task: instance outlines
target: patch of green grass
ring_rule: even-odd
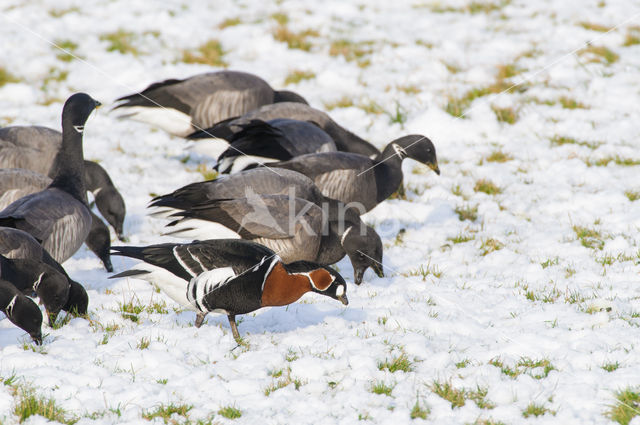
[[[625,35],[625,39],[622,46],[627,47],[632,46],[640,44],[640,36],[636,33],[632,33],[630,32]]]
[[[359,66],[364,68],[370,64],[369,60],[365,58],[373,51],[373,41],[354,42],[346,39],[339,39],[331,42],[329,49],[329,56],[343,56],[347,61],[356,62]]]
[[[503,108],[492,105],[491,108],[496,116],[497,120],[500,122],[510,124],[514,124],[519,118],[517,110],[511,107],[505,107]]]
[[[145,307],[141,304],[140,304],[139,300],[135,299],[135,304],[133,297],[129,302],[118,303],[118,310],[123,318],[128,319],[134,322],[134,323],[138,323],[139,319],[139,315],[144,311]]]
[[[367,102],[364,102],[357,105],[357,106],[368,114],[379,115],[385,112],[385,110],[379,104],[372,100],[368,100]],[[415,167],[414,170],[415,172]]]
[[[403,276],[408,277],[421,277],[424,282],[427,277],[431,275],[439,279],[442,275],[442,273],[437,266],[431,266],[430,262],[425,265],[421,264],[417,269],[412,270],[407,273],[403,273]]]
[[[606,32],[611,30],[613,28],[599,24],[591,22],[590,22],[583,21],[578,24],[585,29],[593,31],[602,32]]]
[[[600,63],[606,65],[611,65],[619,60],[619,55],[607,47],[603,46],[588,45],[588,46],[578,51],[578,55],[582,56],[586,56],[589,63]]]
[[[583,226],[574,225],[573,228],[577,238],[579,239],[582,245],[587,248],[594,249],[602,250],[605,244],[603,235],[598,230],[590,228]]]
[[[48,11],[48,13],[51,17],[58,18],[70,13],[74,12],[79,14],[80,10],[78,7],[69,7],[71,8],[61,9],[52,9]]]
[[[489,361],[489,364],[500,369],[501,373],[509,377],[513,378],[517,377],[520,373],[519,371],[504,364],[499,358],[496,358]]]
[[[504,244],[497,240],[492,238],[488,238],[482,240],[480,248],[482,256],[486,256],[490,253],[497,251],[503,248]]]
[[[616,403],[610,407],[610,409],[606,412],[606,416],[610,419],[622,425],[626,425],[630,423],[632,419],[640,414],[640,392],[636,391],[629,387],[615,393]]]
[[[178,424],[173,420],[170,417],[175,414],[182,416],[186,418],[188,413],[193,407],[192,405],[180,404],[172,404],[164,405],[162,404],[156,408],[142,414],[143,418],[150,421],[156,418],[161,418],[165,424]]]
[[[561,96],[558,100],[561,105],[564,109],[587,109],[588,107],[584,104],[572,98],[570,98],[566,96]]]
[[[470,220],[471,221],[476,221],[478,217],[478,206],[471,206],[466,204],[455,208],[455,211],[458,216],[460,221]]]
[[[406,354],[404,352],[399,356],[395,357],[391,359],[386,359],[383,361],[379,361],[377,366],[379,370],[383,370],[387,369],[389,372],[394,373],[398,371],[409,372],[414,370],[413,362],[411,362]]]
[[[278,13],[274,13],[269,17],[272,19],[276,21],[279,25],[283,26],[289,23],[289,17],[285,13],[277,12]]]
[[[277,390],[285,387],[293,383],[296,390],[298,390],[304,383],[301,379],[292,377],[290,368],[287,368],[287,373],[283,377],[283,370],[278,370],[273,372],[271,376],[274,378],[282,378],[277,380],[264,389],[265,396],[269,396],[273,392]]]
[[[500,369],[501,373],[511,378],[515,378],[521,374],[525,373],[535,379],[542,379],[547,377],[551,371],[556,369],[552,364],[549,359],[532,359],[527,357],[523,357],[512,367],[506,365],[498,358],[492,359],[489,364]]]
[[[455,363],[456,368],[459,369],[467,367],[471,362],[471,360],[469,359],[462,359],[464,360]]]
[[[296,84],[303,80],[313,79],[317,76],[313,71],[294,70],[287,75],[284,81],[285,85],[292,84]]]
[[[237,17],[233,18],[228,18],[221,22],[218,26],[219,29],[223,29],[241,24],[242,22],[241,18]]]
[[[382,381],[378,381],[371,383],[369,391],[375,394],[382,394],[390,397],[395,386],[395,384],[391,385],[387,385]]]
[[[396,101],[395,111],[391,112],[387,112],[388,117],[389,115],[390,124],[400,124],[402,128],[407,120],[408,116],[407,111]]]
[[[70,40],[56,40],[54,48],[60,52],[56,56],[58,59],[64,62],[69,62],[76,58],[75,52],[78,47],[78,44]]]
[[[276,41],[283,42],[287,44],[290,49],[297,49],[305,51],[310,51],[312,47],[312,43],[307,39],[310,37],[316,37],[320,34],[314,30],[305,30],[298,32],[293,32],[283,25],[279,25],[272,31],[272,35]]]
[[[292,362],[298,359],[299,357],[298,355],[293,349],[289,348],[285,357],[285,360],[288,362]]]
[[[417,398],[416,401],[410,413],[410,418],[413,419],[419,418],[425,420],[426,420],[429,414],[430,414],[430,410],[427,406],[423,406]]]
[[[488,419],[480,419],[480,418],[475,421],[470,425],[506,425],[506,424],[500,421],[496,421],[490,418]]]
[[[225,53],[219,40],[211,39],[197,48],[195,51],[187,50],[183,51],[182,60],[185,63],[191,63],[204,64],[217,67],[226,67],[227,63],[223,59]]]
[[[201,174],[203,177],[205,181],[215,180],[218,176],[218,172],[217,171],[212,169],[205,163],[201,163],[196,167],[195,171]]]
[[[141,350],[147,349],[149,347],[150,343],[150,342],[149,338],[145,337],[142,337],[138,343],[136,347],[137,348]]]
[[[467,234],[463,233],[460,233],[454,237],[450,237],[446,239],[448,240],[455,244],[463,243],[468,242],[475,239],[474,235],[469,233]]]
[[[543,269],[545,269],[551,266],[560,264],[559,263],[559,257],[556,257],[552,259],[547,259],[547,260],[541,263],[540,263]]]
[[[549,413],[556,414],[542,405],[532,402],[523,410],[522,415],[526,418],[533,416],[537,417],[543,415],[547,413]]]
[[[241,417],[242,416],[242,412],[234,406],[227,406],[219,409],[217,413],[222,416],[228,419],[236,419]]]
[[[621,157],[617,155],[615,156],[609,156],[601,158],[594,160],[589,159],[585,160],[586,165],[590,167],[593,166],[606,166],[612,162],[618,165],[623,166],[631,166],[640,165],[640,160],[628,158]]]
[[[155,302],[151,303],[145,307],[145,311],[150,314],[154,313],[161,314],[166,314],[168,313],[168,309],[166,303],[163,301],[158,301],[160,302]]]
[[[504,75],[509,75],[509,71],[504,71],[511,68],[507,66],[502,67],[498,67],[498,78],[491,84],[484,87],[477,87],[469,90],[459,97],[449,96],[447,105],[445,107],[445,111],[454,117],[463,118],[467,109],[475,99],[492,94],[507,93],[512,93],[524,90],[526,88],[521,84],[515,85],[507,81],[507,78],[499,78]]]
[[[495,150],[490,154],[484,158],[487,162],[492,162],[503,163],[512,160],[513,158],[510,154],[502,152],[501,150]]]
[[[19,419],[20,424],[31,416],[38,415],[43,417],[48,420],[70,425],[75,424],[78,420],[77,418],[69,417],[65,411],[56,404],[55,400],[42,396],[37,395],[33,388],[23,386],[16,389],[16,394],[17,399],[14,406],[14,413]]]
[[[475,192],[481,192],[490,195],[494,195],[499,194],[503,191],[501,188],[489,180],[485,179],[481,179],[476,182],[474,189]]]
[[[324,104],[325,108],[330,111],[337,108],[345,108],[354,106],[354,104],[353,100],[346,96],[343,96],[343,97],[333,102]]]
[[[486,397],[488,390],[485,388],[477,387],[476,390],[461,389],[457,389],[452,386],[450,382],[441,383],[437,381],[434,381],[431,386],[431,390],[440,397],[450,402],[452,409],[464,406],[467,400],[474,401],[479,408],[484,409],[491,409],[495,407],[495,404],[487,400]]]
[[[631,191],[629,190],[624,192],[625,196],[629,199],[629,201],[633,202],[639,199],[640,199],[640,191]]]
[[[605,363],[600,367],[604,370],[608,372],[612,372],[616,370],[620,367],[620,363],[617,361],[615,362],[609,362]]]
[[[591,149],[595,149],[600,146],[601,142],[596,142],[580,141],[574,138],[567,136],[560,136],[554,135],[550,140],[552,146],[561,146],[567,144],[572,144],[589,147]]]
[[[116,51],[122,54],[131,54],[136,56],[140,53],[133,44],[135,38],[135,34],[131,32],[120,29],[118,31],[110,33],[102,34],[99,38],[103,41],[107,41],[108,43],[107,51],[111,52]]]
[[[0,66],[0,87],[4,86],[6,84],[11,83],[15,83],[20,81],[17,77],[10,73],[4,68]]]

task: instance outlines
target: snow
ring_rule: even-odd
[[[0,320],[0,377],[34,387],[37,393],[52,399],[80,424],[146,424],[142,415],[168,404],[193,406],[186,418],[174,413],[175,423],[287,423],[312,424],[408,423],[415,403],[430,411],[425,423],[467,424],[489,419],[508,424],[540,423],[605,424],[617,391],[640,383],[639,255],[640,201],[630,201],[627,192],[637,191],[637,165],[618,164],[614,158],[640,160],[638,137],[640,45],[623,46],[626,34],[640,21],[638,4],[617,0],[580,2],[527,1],[495,2],[496,9],[471,13],[467,2],[394,1],[346,2],[169,1],[156,4],[135,0],[60,1],[46,0],[5,0],[0,6],[1,66],[21,81],[0,86],[0,125],[45,125],[59,130],[62,103],[72,92],[85,91],[106,105],[88,120],[84,134],[86,158],[100,161],[126,200],[125,231],[131,246],[178,240],[162,235],[165,221],[147,216],[151,194],[163,194],[204,177],[195,170],[200,163],[213,164],[208,156],[187,149],[193,145],[136,121],[117,119],[109,110],[114,100],[165,78],[179,78],[216,69],[207,65],[182,63],[182,50],[194,49],[211,39],[221,40],[229,68],[256,73],[279,89],[292,70],[314,71],[316,77],[287,86],[321,109],[345,97],[354,104],[328,111],[337,122],[380,147],[404,134],[423,133],[435,143],[440,163],[441,176],[410,160],[403,162],[407,199],[387,200],[364,217],[383,237],[385,278],[368,271],[361,286],[348,285],[349,306],[311,293],[288,307],[265,309],[239,317],[238,327],[248,346],[235,344],[225,316],[210,314],[200,329],[193,327],[195,315],[139,279],[109,280],[99,261],[84,247],[63,266],[89,290],[91,319],[74,318],[59,329],[46,328],[43,348],[31,346],[28,336],[5,319]],[[499,67],[512,64],[523,71],[507,82],[523,82],[526,91],[476,97],[461,120],[444,112],[449,99],[495,82]],[[310,52],[290,48],[272,38],[275,13],[286,14],[290,31],[316,30]],[[434,382],[472,391],[482,388],[494,409],[482,408],[472,400],[457,408],[433,391]],[[329,54],[332,40],[364,43],[366,65]],[[108,51],[109,42],[99,36],[121,30],[130,33],[137,54]],[[13,408],[17,400],[8,385],[0,385],[0,423],[18,423]],[[610,65],[588,61],[595,56],[578,53],[587,43],[612,49],[620,58]],[[575,225],[598,231],[604,248],[585,248],[576,234]],[[411,363],[410,371],[379,370],[379,363],[405,354]],[[62,61],[51,43],[76,42],[75,60]],[[515,124],[499,123],[491,107],[514,108],[519,115]],[[128,302],[147,307],[134,322],[122,316],[118,306]],[[553,367],[544,378],[544,368],[517,368],[521,359],[547,360]],[[473,189],[480,178],[494,182],[502,192],[491,196]],[[477,221],[460,221],[456,209],[477,207]],[[550,410],[544,416],[522,416],[531,402]],[[242,417],[231,421],[217,412],[230,405],[242,411]],[[390,397],[370,391],[376,381],[393,387]],[[354,272],[345,258],[336,266],[350,283]],[[130,268],[136,261],[114,256],[116,272]],[[587,107],[567,110],[558,101],[563,95]],[[491,162],[486,159],[495,150],[510,155],[507,162]],[[607,32],[587,30],[581,22],[619,28]],[[511,378],[495,365],[498,361],[521,374]],[[578,142],[555,145],[551,140],[562,135]],[[239,17],[239,24],[220,29],[221,22]],[[365,110],[373,102],[386,112],[378,114]],[[402,124],[391,120],[399,110],[407,120]],[[26,424],[45,424],[43,417],[30,417]],[[618,362],[619,367],[609,373],[601,367]],[[265,390],[282,381],[284,385],[267,395]]]

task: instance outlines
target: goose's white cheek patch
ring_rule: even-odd
[[[340,297],[341,296],[344,294],[344,287],[341,285],[336,288],[336,296]]]

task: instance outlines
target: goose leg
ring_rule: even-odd
[[[199,312],[196,316],[195,325],[198,328],[202,326],[200,325],[202,325],[206,315],[206,313]]]
[[[235,314],[229,314],[228,317],[229,322],[232,333],[234,338],[237,342],[240,341],[240,337],[235,320]]]

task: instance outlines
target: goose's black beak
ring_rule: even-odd
[[[375,262],[372,266],[372,268],[378,277],[384,277],[384,272],[382,264],[376,263]]]
[[[429,163],[428,166],[430,168],[438,175],[440,175],[440,171],[437,163]]]
[[[346,294],[344,294],[338,297],[339,302],[340,301],[346,306],[349,302],[347,297]]]

